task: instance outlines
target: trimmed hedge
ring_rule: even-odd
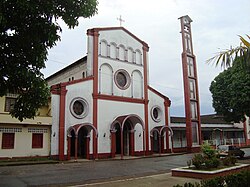
[[[250,185],[250,172],[248,169],[247,171],[243,171],[238,173],[225,176],[221,177],[217,177],[210,179],[203,180],[199,183],[185,183],[183,186],[178,184],[173,186],[174,187],[249,187]]]

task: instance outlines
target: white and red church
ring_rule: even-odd
[[[51,155],[57,157],[61,160],[83,158],[91,159],[117,157],[144,155],[148,155],[154,152],[163,153],[171,151],[171,130],[169,127],[170,120],[169,113],[169,108],[171,103],[168,97],[163,95],[153,88],[149,86],[149,64],[148,55],[149,49],[148,44],[141,40],[123,27],[111,27],[109,28],[95,28],[87,30],[88,43],[87,52],[87,56],[81,59],[52,75],[46,79],[51,88],[52,112],[51,147]]]

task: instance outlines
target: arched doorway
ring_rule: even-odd
[[[78,132],[78,158],[87,158],[88,150],[89,145],[87,145],[88,141],[88,133],[89,133],[87,128],[83,126],[83,127],[80,128]]]
[[[89,159],[91,155],[90,150],[90,138],[95,139],[97,139],[97,136],[98,134],[96,129],[92,124],[88,123],[82,123],[84,124],[79,124],[69,127],[67,132],[68,142],[67,156],[69,160],[70,158],[74,156],[74,159],[81,158],[85,158]],[[96,154],[94,143],[92,143],[93,149],[92,155],[94,159],[97,157],[97,152]]]
[[[121,128],[119,124],[117,123],[115,126],[116,131],[115,134],[115,143],[116,145],[115,154],[121,154]]]
[[[135,131],[134,129],[136,124],[140,124],[142,128],[142,130],[141,134],[143,134],[142,140],[143,149],[142,151],[145,155],[145,148],[144,123],[139,116],[135,115],[127,115],[125,116],[120,116],[115,119],[111,125],[110,129],[111,135],[111,157],[115,157],[118,153],[123,159],[123,156],[133,156],[135,151]]]
[[[71,138],[70,145],[70,157],[74,157],[75,155],[75,142],[76,136],[74,130],[71,130],[70,134],[71,136],[70,140]]]
[[[132,128],[130,122],[128,121],[126,121],[123,127],[123,155],[127,156],[131,155],[132,148],[133,144],[132,139],[132,137],[130,137],[135,135],[131,133]]]
[[[173,133],[172,129],[170,127],[166,126],[156,126],[150,131],[151,145],[151,153],[158,153],[160,154],[166,152],[171,152],[169,144],[169,136],[171,136],[172,138]]]
[[[159,153],[159,132],[157,131],[153,131],[153,138],[152,136],[153,140],[152,142],[153,146],[153,152],[155,153]]]

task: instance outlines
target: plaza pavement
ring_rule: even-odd
[[[164,173],[153,174],[149,175],[145,174],[147,176],[133,177],[128,177],[124,176],[124,178],[120,179],[103,179],[86,183],[82,185],[64,185],[62,186],[79,187],[88,187],[86,186],[93,187],[123,187],[127,186],[132,187],[162,187],[160,186],[169,187],[173,187],[173,186],[178,184],[182,185],[187,182],[195,183],[196,182],[200,182],[200,180],[198,179],[187,178],[179,177],[175,177],[171,176],[171,173],[162,172]],[[21,165],[42,164],[48,164],[59,163],[59,161],[53,161],[48,160],[50,161],[28,161],[6,162],[0,162],[0,166],[11,166]],[[241,162],[250,164],[250,157],[249,157],[242,160],[239,161]],[[151,157],[155,157],[159,156],[162,157],[169,156],[169,154],[165,154],[167,155],[155,155]],[[123,159],[138,159],[138,157],[126,157]],[[90,160],[81,160],[81,159],[76,162],[85,162]],[[75,161],[66,161],[68,162],[63,162],[66,163],[71,163]],[[49,185],[52,186],[57,186],[55,185]]]

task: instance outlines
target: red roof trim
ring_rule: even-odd
[[[150,86],[148,86],[149,91],[150,90],[154,93],[161,97],[165,100],[169,100],[170,102],[169,98],[158,91]]]
[[[149,47],[147,43],[141,40],[136,36],[129,31],[123,27],[106,27],[102,28],[96,28],[88,29],[87,31],[87,35],[93,35],[93,33],[101,31],[116,30],[122,30],[131,36],[142,44],[145,49],[146,47],[147,52],[149,49]]]

